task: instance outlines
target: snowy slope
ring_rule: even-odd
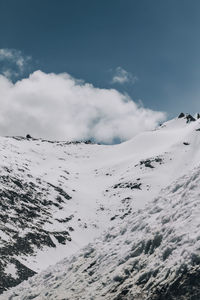
[[[82,143],[51,142],[40,140],[28,140],[21,138],[0,138],[0,153],[1,157],[0,170],[1,174],[0,181],[1,204],[0,221],[0,291],[4,290],[19,283],[25,279],[66,257],[77,252],[81,248],[91,242],[105,230],[112,226],[118,231],[137,216],[139,217],[138,209],[145,209],[141,214],[146,214],[146,202],[149,208],[152,202],[162,189],[181,176],[199,165],[200,157],[200,130],[200,121],[188,122],[186,118],[180,118],[165,123],[155,131],[145,132],[137,136],[133,139],[120,145],[108,146]],[[47,299],[43,295],[37,299]]]
[[[30,279],[1,297],[2,300],[7,299],[19,300],[32,299],[78,300],[85,299],[113,299],[143,299],[153,300],[163,299],[196,300],[200,299],[200,235],[199,231],[200,225],[199,215],[200,211],[200,200],[199,196],[200,182],[200,166],[192,172],[180,178],[160,193],[158,197],[142,210],[129,214],[125,221],[121,220],[119,228],[113,227],[94,242],[90,244],[76,255],[69,259],[64,260],[40,274]]]

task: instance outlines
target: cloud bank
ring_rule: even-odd
[[[90,84],[77,80],[66,73],[60,74],[47,74],[41,71],[36,71],[27,78],[13,83],[3,75],[0,75],[0,135],[25,135],[28,133],[35,137],[60,140],[82,140],[93,139],[97,142],[106,143],[112,143],[116,141],[124,141],[129,139],[141,131],[153,129],[157,124],[165,118],[164,113],[150,110],[139,106],[128,97],[114,89],[99,89]]]
[[[23,74],[31,60],[31,56],[24,56],[20,50],[13,49],[1,48],[0,51],[0,57],[1,73],[6,77],[12,79],[10,78],[15,78]]]
[[[115,73],[112,79],[112,83],[114,84],[116,83],[121,84],[128,83],[135,84],[135,83],[138,79],[138,77],[137,76],[133,76],[130,72],[128,72],[124,69],[122,67],[118,67],[115,69]]]

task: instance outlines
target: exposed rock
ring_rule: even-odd
[[[192,116],[189,114],[187,116],[186,114],[187,123],[194,121],[196,121],[196,119]]]
[[[185,115],[183,112],[181,112],[178,117],[178,118],[182,118],[186,116]]]

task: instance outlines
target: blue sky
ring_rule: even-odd
[[[153,110],[166,112],[169,118],[175,116],[181,111],[193,113],[200,110],[199,98],[200,94],[200,37],[199,33],[200,27],[200,1],[196,0],[105,0],[24,0],[14,1],[10,0],[0,0],[0,49],[17,49],[26,57],[31,57],[27,65],[19,75],[19,79],[38,69],[46,73],[52,72],[57,73],[66,72],[77,78],[83,79],[97,87],[110,89],[114,88],[123,93],[128,93],[133,100],[137,102],[141,100],[144,106]],[[117,77],[127,77],[121,80],[112,80]]]

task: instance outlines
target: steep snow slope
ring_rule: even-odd
[[[11,299],[16,300],[34,299],[39,300],[45,299],[60,300],[102,299],[111,300],[133,299],[150,300],[184,300],[200,300],[200,294],[200,222],[199,218],[200,210],[200,200],[199,196],[200,184],[200,166],[192,172],[180,178],[160,193],[158,197],[142,210],[129,214],[125,221],[121,220],[118,227],[113,227],[94,242],[89,245],[70,259],[66,259],[42,273],[32,278],[0,297],[1,300]]]
[[[180,176],[185,174],[199,164],[200,154],[199,148],[200,144],[200,125],[199,120],[187,123],[187,119],[181,118],[167,122],[154,131],[142,133],[130,141],[119,145],[109,146],[80,143],[52,142],[40,140],[28,140],[21,138],[0,138],[0,153],[1,157],[0,170],[1,174],[0,183],[1,202],[0,223],[0,291],[15,285],[63,258],[73,254],[88,243],[92,241],[110,226],[118,228],[130,215],[139,209],[143,209],[146,203],[152,201],[158,194],[161,189]]]

